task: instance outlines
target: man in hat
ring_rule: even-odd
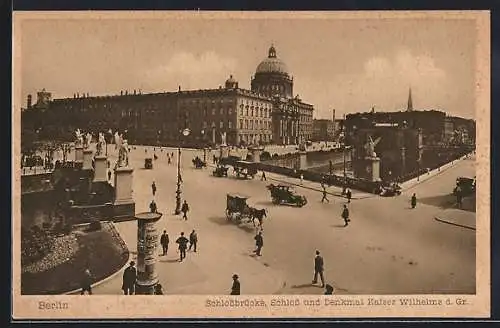
[[[257,256],[261,256],[261,250],[263,246],[263,242],[262,231],[259,231],[257,235],[254,237],[256,245],[256,250],[254,250],[254,254],[255,252]]]
[[[162,256],[163,255],[167,255],[168,250],[169,238],[168,234],[167,234],[166,230],[164,230],[162,236],[161,234],[160,242],[162,246],[163,252]]]
[[[155,196],[157,188],[155,182],[156,181],[153,181],[151,187],[153,196]]]
[[[346,191],[347,202],[349,203],[351,202],[352,194],[351,190],[348,187]]]
[[[230,295],[240,295],[240,285],[239,278],[237,274],[233,274],[232,279],[233,277],[233,282]]]
[[[179,246],[178,247],[180,254],[180,261],[181,263],[186,256],[186,253],[187,245],[189,241],[185,236],[184,238],[184,231],[183,233],[182,231],[180,236],[176,241],[176,242]]]
[[[183,217],[182,218],[186,220],[188,219],[187,217],[187,213],[189,210],[189,206],[186,200],[185,199],[183,205],[182,203],[181,212],[183,213]]]
[[[93,277],[89,269],[87,268],[84,272],[81,284],[82,288],[81,291],[81,295],[84,295],[86,290],[89,295],[92,295],[92,292],[91,285]]]
[[[122,290],[124,291],[124,295],[133,295],[135,291],[135,286],[137,278],[137,272],[135,267],[135,262],[131,260],[129,267],[126,268],[123,274],[123,279]]]
[[[350,221],[349,216],[349,210],[346,204],[343,205],[343,210],[341,215],[344,221],[345,222],[344,227],[346,227]]]
[[[196,231],[195,232],[194,228],[190,234],[189,239],[190,246],[189,244],[189,251],[194,245],[194,252],[197,252],[197,243],[198,239]]]
[[[414,209],[416,207],[417,201],[416,195],[414,192],[411,198],[411,208]]]
[[[315,284],[317,283],[318,273],[321,279],[322,284],[321,288],[325,286],[324,281],[324,277],[323,273],[324,269],[324,262],[322,256],[320,256],[320,253],[317,249],[316,251],[316,255],[314,261],[315,266],[314,267],[315,271],[314,276],[312,283]]]

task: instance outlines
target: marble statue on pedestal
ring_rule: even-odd
[[[374,158],[377,157],[375,150],[376,145],[380,142],[381,138],[381,137],[378,138],[374,141],[371,136],[368,136],[368,141],[364,146],[366,153],[365,152],[366,157]]]
[[[84,142],[84,145],[83,145],[85,149],[89,148],[90,145],[92,141],[92,135],[89,131],[86,135]]]
[[[225,146],[227,145],[226,140],[227,137],[226,132],[221,132],[221,146]]]
[[[104,150],[106,147],[106,143],[104,135],[102,132],[99,132],[98,141],[96,147],[96,155],[99,156],[104,155]]]
[[[123,140],[123,136],[119,136],[119,152],[116,167],[127,167],[129,163],[128,158],[128,145],[127,140]]]
[[[82,147],[83,145],[83,135],[79,128],[75,132],[76,139],[75,142],[75,147]]]

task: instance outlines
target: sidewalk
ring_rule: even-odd
[[[415,186],[444,172],[448,169],[454,167],[467,158],[468,157],[464,156],[463,157],[448,163],[440,167],[423,174],[418,177],[415,178],[407,181],[401,184],[402,191],[405,191],[414,187]],[[469,155],[471,159],[475,159],[475,155],[469,154]]]
[[[458,209],[447,209],[442,211],[442,212],[435,216],[435,220],[442,223],[449,224],[454,226],[472,230],[476,230],[476,213],[462,210]]]
[[[223,236],[218,237],[218,242],[203,244],[204,234],[201,235],[197,253],[187,251],[187,258],[182,262],[178,262],[179,256],[175,242],[180,231],[184,231],[187,236],[192,229],[189,223],[169,213],[165,213],[161,220],[157,223],[158,233],[162,232],[164,227],[168,227],[170,242],[167,256],[159,256],[156,268],[158,273],[159,281],[162,285],[166,294],[211,294],[228,295],[232,282],[232,274],[237,273],[240,277],[243,295],[246,289],[254,294],[268,294],[277,293],[284,285],[284,275],[280,272],[265,265],[265,257],[259,258],[250,257],[253,249],[253,243],[243,242],[238,245],[231,244],[229,240]],[[136,260],[137,256],[136,251],[137,225],[135,221],[115,223],[118,232],[125,242],[131,254],[130,260]],[[120,273],[94,288],[94,294],[121,294],[123,268]],[[158,245],[158,250],[161,255],[161,246]]]
[[[300,183],[300,179],[286,176],[275,173],[270,172],[266,172],[266,178],[270,183],[274,182],[283,183],[297,187],[303,188],[319,192],[322,192],[322,188],[320,183],[307,180],[303,180],[302,184]],[[327,194],[338,197],[346,197],[342,193],[342,187],[335,186],[327,186]],[[377,195],[362,192],[351,189],[352,195],[352,199],[362,199],[376,197]],[[255,177],[256,181],[261,179],[261,172],[259,171]],[[208,167],[213,168],[217,166],[211,163],[207,163]],[[232,172],[228,172],[228,174],[232,174]]]

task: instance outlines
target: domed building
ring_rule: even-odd
[[[277,57],[277,53],[275,47],[271,46],[268,51],[268,57],[261,61],[259,65],[257,66],[255,74],[251,81],[251,90],[255,92],[269,97],[273,97],[277,96],[289,99],[293,97],[293,79],[289,74],[288,67],[282,60]]]
[[[122,90],[115,95],[91,96],[87,93],[75,93],[72,98],[51,99],[49,94],[44,91],[38,94],[40,103],[47,103],[49,110],[43,113],[37,105],[31,105],[31,95],[27,100],[27,109],[23,111],[23,122],[30,122],[43,126],[42,133],[51,136],[60,136],[67,139],[73,138],[73,133],[76,128],[96,133],[104,131],[127,131],[127,138],[130,143],[148,145],[160,145],[177,146],[179,141],[178,130],[188,127],[191,131],[190,135],[183,139],[183,144],[195,147],[209,144],[216,145],[222,142],[222,135],[229,145],[277,144],[281,145],[300,144],[312,138],[313,106],[303,102],[298,96],[293,94],[293,80],[285,63],[279,58],[275,46],[268,48],[268,56],[257,65],[255,74],[251,79],[251,90],[240,88],[237,79],[231,75],[225,81],[224,85],[217,88],[198,90],[183,90],[180,85],[176,91],[153,93],[145,93],[128,90]],[[23,126],[32,127],[27,123]]]

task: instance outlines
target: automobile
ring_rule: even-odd
[[[307,204],[307,200],[305,196],[300,195],[296,194],[292,187],[286,185],[282,185],[278,184],[278,185],[271,184],[266,187],[271,193],[272,202],[275,204],[290,204],[295,205],[299,207],[302,207]]]
[[[457,188],[460,187],[462,194],[462,196],[467,196],[472,194],[475,193],[476,189],[476,178],[466,177],[458,177],[456,180],[456,185],[453,191],[454,196],[457,192]]]
[[[153,167],[153,159],[151,158],[146,158],[144,162],[144,168],[147,169],[152,169]]]
[[[257,168],[256,163],[247,161],[238,161],[233,164],[234,173],[235,171],[237,178],[242,178],[246,179],[250,177],[252,179],[254,178],[257,173]]]

